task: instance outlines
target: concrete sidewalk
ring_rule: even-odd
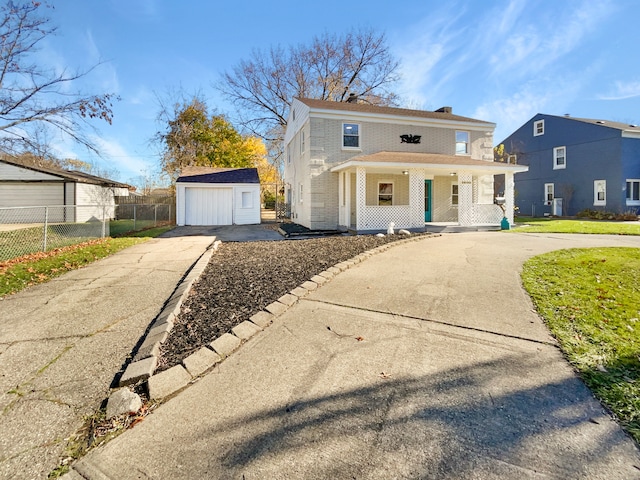
[[[547,251],[578,246],[640,246],[640,237],[469,233],[430,238],[394,247],[342,273],[298,303],[203,378],[160,407],[142,423],[77,462],[67,479],[201,478],[234,479],[366,479],[413,478],[464,479],[543,478],[636,479],[640,477],[640,454],[635,444],[604,411],[563,358],[520,285],[519,272],[524,259]]]
[[[0,478],[44,478],[59,464],[68,437],[80,428],[86,415],[93,414],[108,395],[111,383],[138,341],[186,272],[215,239],[211,230],[182,227],[156,238],[130,248],[81,269],[70,272],[47,283],[30,288],[0,301],[0,473]]]

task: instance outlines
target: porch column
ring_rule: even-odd
[[[458,209],[458,222],[460,226],[470,226],[474,224],[473,205],[473,180],[471,172],[465,171],[458,171],[458,191],[459,195],[458,200],[459,200]]]
[[[409,169],[409,193],[410,215],[410,226],[414,228],[424,228],[425,222],[424,202],[425,192],[425,174],[423,169]]]
[[[356,230],[360,231],[364,229],[365,223],[366,194],[366,169],[363,167],[357,167],[356,172]]]
[[[345,225],[347,228],[351,228],[351,171],[347,171],[343,173],[345,177],[344,180],[345,184],[344,187],[345,187],[344,191],[345,201],[344,205]]]
[[[508,220],[510,225],[514,225],[514,198],[515,194],[514,185],[514,175],[511,171],[505,174],[505,215]]]

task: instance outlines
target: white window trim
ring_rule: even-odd
[[[606,180],[595,180],[594,183],[594,206],[605,206],[606,204]],[[598,187],[601,183],[604,187],[604,199],[599,201],[598,196]]]
[[[455,142],[454,146],[455,150],[455,154],[461,156],[470,156],[471,154],[470,149],[471,151],[471,142],[470,137],[471,139],[470,133],[469,131],[457,130],[456,129],[455,136]],[[458,133],[464,133],[467,135],[466,148],[466,153],[458,153],[457,150],[457,144],[463,142],[458,142],[457,139]]]
[[[459,196],[460,192],[459,190],[459,186],[458,182],[452,182],[451,185],[451,205],[453,208],[457,208],[459,205]],[[458,186],[458,191],[455,195],[453,192],[453,188],[454,186]],[[457,203],[454,204],[453,201],[454,195],[457,199]]]
[[[395,205],[394,204],[395,190],[395,182],[390,180],[385,181],[381,180],[382,181],[378,181],[377,194],[376,193],[377,205],[380,206],[388,206],[386,205],[380,205],[380,185],[383,184],[391,184],[392,188],[391,197],[391,206]]]
[[[299,202],[300,204],[303,203],[303,185],[301,182],[299,185]]]
[[[554,170],[559,169],[564,169],[566,168],[567,160],[567,151],[566,146],[560,146],[558,147],[554,147],[553,152],[553,168]],[[558,153],[562,148],[564,151],[564,163],[562,164],[558,164]]]
[[[253,192],[249,191],[242,191],[241,194],[241,204],[240,208],[243,209],[251,209],[253,206]],[[245,194],[248,195],[249,200],[247,206],[245,206]]]
[[[341,128],[341,134],[340,139],[342,150],[358,151],[362,151],[362,129],[361,124],[352,122],[343,122]],[[345,134],[344,133],[344,129],[345,125],[356,125],[358,128],[358,146],[356,147],[345,146],[344,143]]]
[[[539,136],[544,135],[545,128],[544,121],[545,120],[538,120],[533,123],[533,136]],[[540,132],[538,132],[538,125],[542,125],[540,126],[542,127]]]
[[[544,186],[544,205],[551,205],[552,203],[553,198],[555,198],[555,190],[554,183],[545,183]],[[551,199],[550,201],[547,194],[551,193]],[[548,188],[551,187],[550,189]]]
[[[631,199],[628,187],[626,185],[630,183],[633,191],[633,184],[635,183],[639,184],[639,190],[640,188],[640,179],[635,178],[637,179],[630,178],[632,179],[626,179],[626,181],[625,185],[627,189],[626,192],[626,205],[631,206],[635,206],[640,205],[640,198],[637,200]]]

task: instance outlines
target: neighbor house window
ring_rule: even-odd
[[[291,144],[287,145],[287,161],[290,165],[291,162]]]
[[[626,179],[626,205],[640,205],[640,179]]]
[[[451,202],[452,206],[457,206],[459,203],[459,191],[458,184],[454,182],[451,186]]]
[[[241,208],[251,208],[252,206],[252,192],[242,192],[241,197]]]
[[[555,147],[553,150],[553,169],[562,169],[566,168],[566,147],[562,146],[563,147]]]
[[[606,180],[594,180],[594,206],[602,206],[606,205]]]
[[[359,135],[359,125],[355,124],[345,123],[343,126],[343,148],[360,148]]]
[[[305,149],[305,133],[303,129],[301,132],[301,137],[300,152],[301,154],[304,153]]]
[[[387,206],[393,205],[393,183],[389,182],[378,182],[378,205],[382,205]]]
[[[461,131],[456,131],[456,144],[455,151],[456,155],[465,155],[469,154],[469,132]]]
[[[299,186],[299,203],[303,203],[303,184],[300,183]]]
[[[552,202],[554,198],[554,184],[552,183],[546,183],[544,186],[544,201],[546,205],[551,205]]]
[[[535,121],[533,125],[533,135],[535,136],[539,136],[544,134],[544,120],[538,120],[540,121]]]

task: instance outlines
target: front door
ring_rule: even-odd
[[[431,222],[432,217],[431,213],[432,207],[432,180],[425,180],[425,186],[424,209],[425,212],[424,215],[425,222]]]

